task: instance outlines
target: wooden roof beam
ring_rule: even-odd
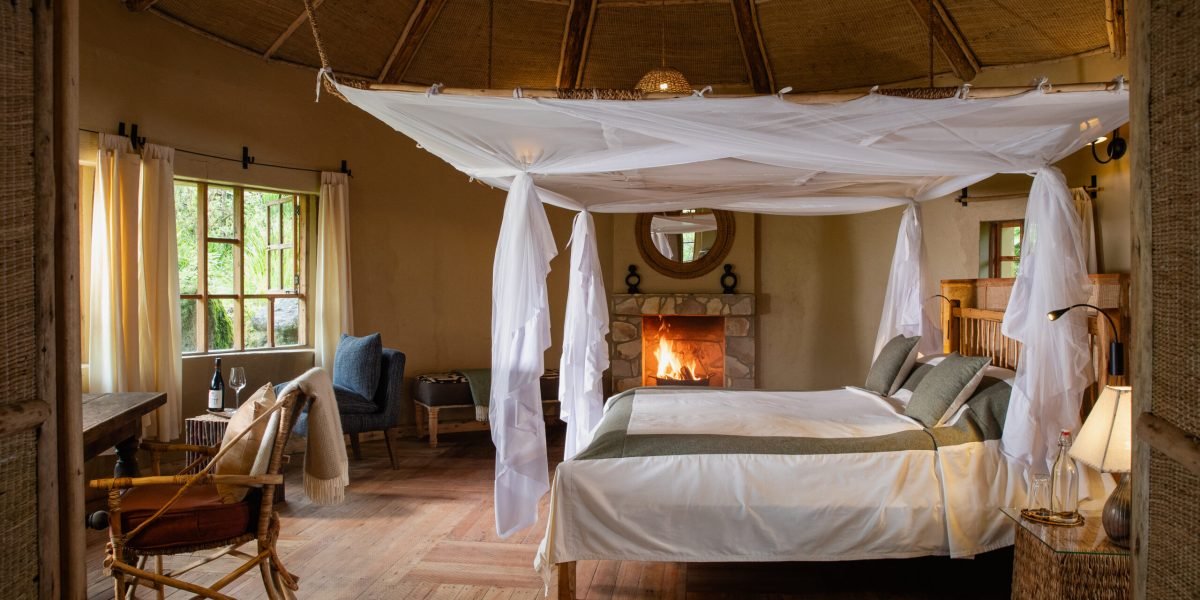
[[[269,60],[274,54],[290,37],[297,29],[307,21],[307,10],[302,10],[288,27],[277,38],[263,54],[263,58]],[[314,12],[320,7],[324,0],[313,0],[312,5]]]
[[[581,85],[596,11],[597,0],[570,0],[567,17],[565,22],[556,87],[561,88],[576,88]]]
[[[953,71],[958,78],[964,81],[971,81],[980,70],[980,66],[965,37],[957,27],[941,0],[909,0],[921,21],[927,25],[932,24],[932,33],[935,42],[950,64]],[[931,20],[929,11],[932,5],[934,12]]]
[[[142,12],[147,10],[159,1],[157,0],[124,0],[125,7],[132,12]]]
[[[1125,6],[1124,0],[1105,0],[1105,20],[1110,52],[1114,58],[1123,57],[1126,53],[1126,29]]]
[[[396,83],[401,82],[410,65],[426,36],[432,28],[438,16],[446,4],[447,0],[420,0],[410,17],[377,79],[380,83]]]
[[[759,94],[769,94],[775,91],[773,76],[766,54],[754,0],[731,0],[731,7],[750,81],[755,92]]]

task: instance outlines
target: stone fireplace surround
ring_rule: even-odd
[[[643,316],[724,316],[725,352],[724,387],[735,389],[753,389],[756,383],[755,294],[679,294],[615,294],[611,296],[610,316],[611,362],[612,389],[615,393],[642,386]]]

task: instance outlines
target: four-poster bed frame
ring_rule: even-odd
[[[996,367],[1016,370],[1022,345],[1000,332],[1004,314],[1015,279],[956,279],[941,281],[941,292],[944,297],[941,313],[944,351],[974,356],[987,356]],[[1128,321],[1129,276],[1122,274],[1089,275],[1091,283],[1090,301],[1104,309],[1118,325],[1118,336],[1127,337]],[[1093,314],[1087,317],[1089,344],[1096,381],[1086,392],[1081,408],[1081,416],[1085,417],[1098,393],[1107,384],[1124,384],[1124,381],[1111,381],[1104,367],[1108,362],[1109,330],[1099,315]],[[575,600],[578,585],[574,561],[556,564],[557,599],[562,600]]]

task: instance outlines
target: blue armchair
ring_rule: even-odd
[[[377,334],[366,338],[353,338],[343,335],[343,343],[339,344],[332,374],[336,399],[344,433],[349,435],[354,459],[362,459],[359,437],[360,433],[379,431],[383,432],[392,469],[398,469],[397,446],[406,356],[401,352],[387,348],[380,348]],[[371,365],[361,364],[364,356],[374,356],[369,352],[364,353],[343,349],[361,340],[373,341],[381,351],[379,369],[375,370]],[[307,434],[307,412],[300,417],[295,430],[302,435]],[[364,397],[360,392],[373,387],[374,393],[370,398]]]

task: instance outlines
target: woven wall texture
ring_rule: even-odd
[[[1200,403],[1196,400],[1200,382],[1200,271],[1200,201],[1200,40],[1200,8],[1193,2],[1178,0],[1147,1],[1148,20],[1149,131],[1152,288],[1152,412],[1193,434],[1200,434]],[[1160,453],[1153,452],[1150,463],[1147,598],[1200,598],[1200,479]]]
[[[909,1],[901,0],[859,0],[836,2],[785,0],[755,0],[764,48],[778,87],[790,86],[799,91],[827,90],[895,83],[923,77],[928,73],[928,32]],[[667,33],[666,63],[683,72],[692,85],[751,91],[747,68],[729,0],[679,0],[663,4],[645,0],[598,0],[580,87],[630,90],[645,72],[661,63],[663,24]],[[556,83],[566,15],[571,0],[448,0],[419,46],[403,80],[418,84],[443,83],[451,87],[483,87],[487,80],[487,14],[493,11],[492,87],[548,88]],[[943,4],[983,67],[1051,60],[1105,48],[1104,0],[944,0]],[[418,4],[417,0],[326,0],[316,9],[327,54],[337,74],[377,79]],[[151,12],[167,16],[262,56],[302,12],[300,0],[158,0]],[[276,58],[311,66],[320,66],[308,25],[304,23],[272,54]],[[940,51],[936,51],[935,70],[944,74],[951,69]]]
[[[30,0],[0,3],[0,281],[4,282],[0,290],[0,404],[34,399],[37,393],[35,375],[37,352],[34,324],[34,178],[32,152],[33,134],[33,58],[32,15]],[[0,591],[4,598],[36,598],[37,551],[36,442],[32,430],[0,438]]]

